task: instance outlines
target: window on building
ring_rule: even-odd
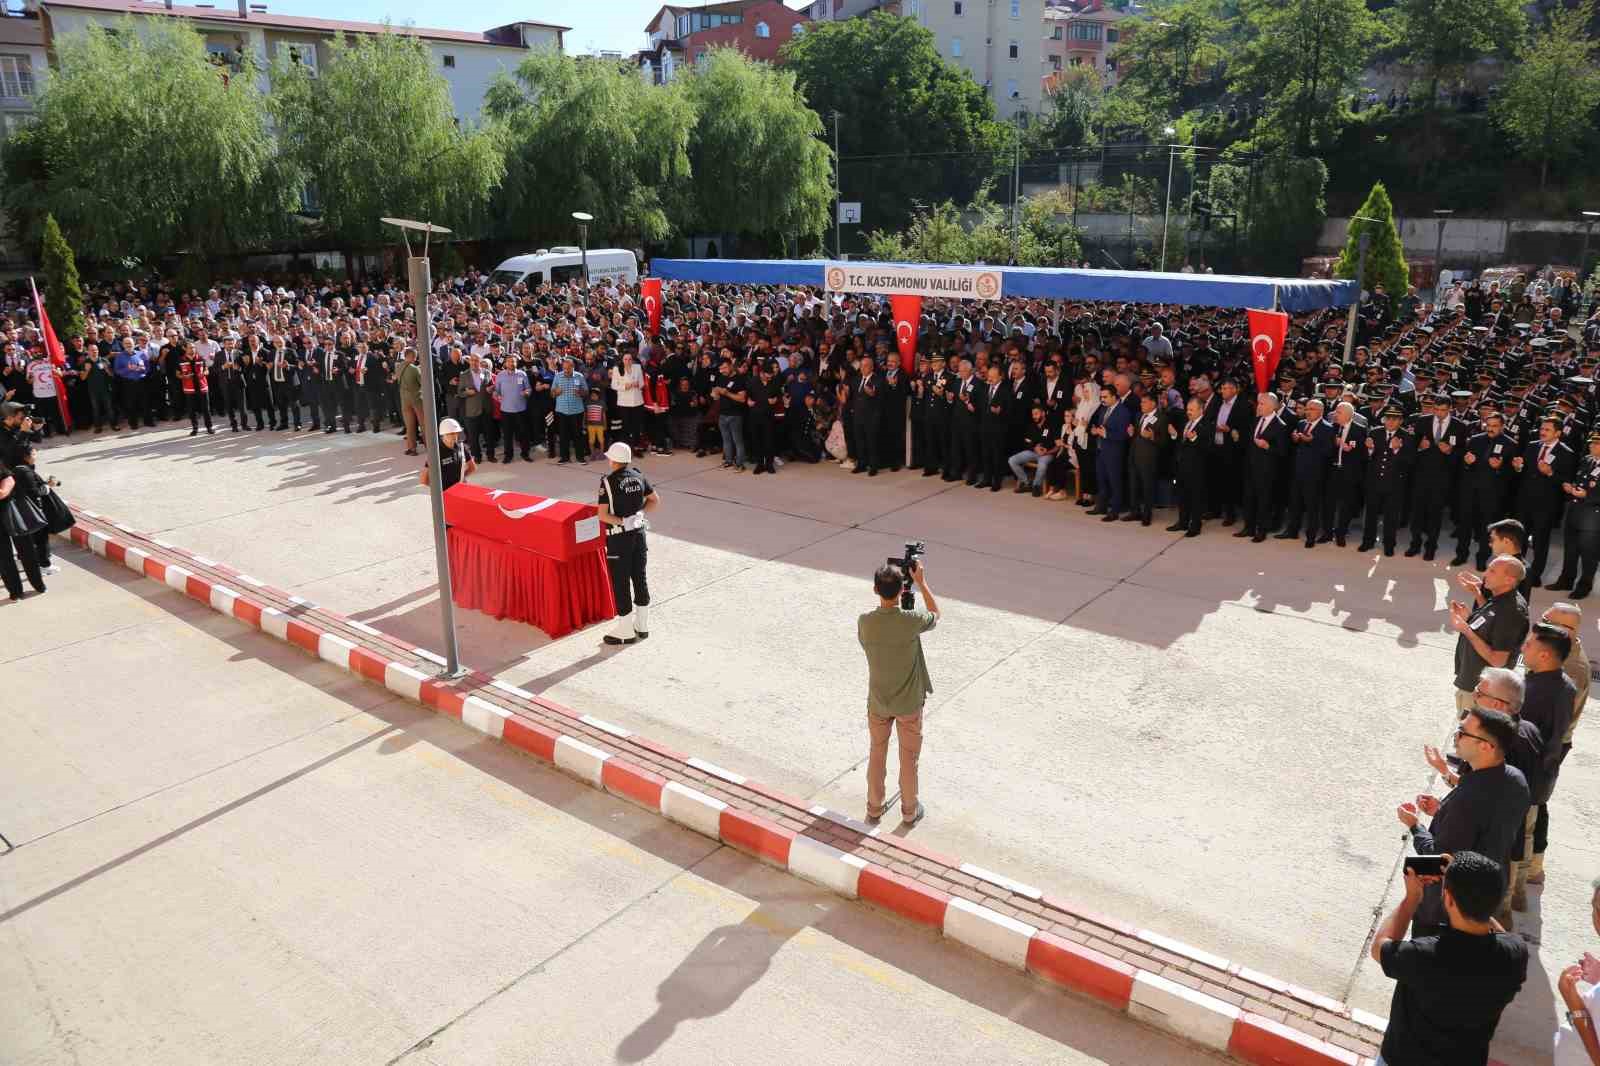
[[[1105,31],[1105,39],[1107,43],[1117,43],[1119,40],[1119,30],[1107,27]]]
[[[0,54],[0,96],[14,98],[25,98],[34,96],[34,80],[30,57],[26,55],[8,55]]]
[[[1063,39],[1063,28],[1059,25],[1057,25],[1052,28],[1051,39],[1059,41]]]
[[[442,66],[447,69],[454,69],[456,65],[455,56],[450,54],[446,54],[442,56]]]
[[[1021,10],[1021,0],[1010,0],[1010,17],[1014,19],[1020,18]]]
[[[1083,63],[1083,57],[1075,55],[1070,58],[1070,65],[1073,67],[1081,67]]]
[[[770,29],[767,23],[763,22],[758,22],[755,26],[755,36],[758,38],[770,38]]]
[[[806,32],[804,24],[796,23],[792,28],[792,35],[796,37],[802,36]]]
[[[1117,67],[1117,60],[1113,57],[1107,57],[1105,64],[1107,71],[1116,71]]]
[[[1061,57],[1058,55],[1052,55],[1048,57],[1053,71],[1061,71]]]
[[[709,59],[707,50],[702,49],[696,53],[695,60],[696,68],[703,69],[707,66]]]
[[[1019,96],[1018,87],[1018,82],[1014,79],[1008,79],[1006,83],[1006,95],[1007,99],[1014,99]]]
[[[953,7],[953,12],[955,16],[962,16],[964,13],[962,0],[954,0]]]
[[[1018,59],[1020,55],[1020,42],[1014,39],[1009,42],[1008,51],[1008,58],[1014,61]]]
[[[952,37],[950,44],[950,53],[952,57],[958,58],[962,56],[962,39],[958,37]]]
[[[1071,36],[1073,40],[1086,41],[1100,41],[1102,36],[1102,27],[1099,23],[1074,22],[1071,27]]]

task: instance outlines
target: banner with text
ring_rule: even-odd
[[[865,263],[828,262],[825,271],[825,289],[831,293],[878,294],[989,300],[1001,297],[1003,274],[998,270],[983,268],[926,268]]]

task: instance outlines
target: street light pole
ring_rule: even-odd
[[[1175,154],[1175,146],[1169,145],[1169,165],[1166,188],[1166,195],[1163,219],[1162,241],[1160,259],[1160,270],[1165,272],[1167,249],[1168,233]]]
[[[587,287],[590,281],[587,260],[587,234],[588,224],[594,220],[594,216],[586,212],[576,211],[571,213],[571,217],[579,222],[582,260],[582,271],[583,283]]]
[[[1011,264],[1016,266],[1019,256],[1019,227],[1020,185],[1020,145],[1022,130],[1021,112],[1015,116],[1013,191],[1011,219]]]
[[[1453,209],[1435,209],[1433,213],[1438,221],[1435,261],[1435,283],[1432,301],[1436,308],[1439,304],[1442,278],[1442,243],[1443,235],[1449,216],[1453,214]]]
[[[842,161],[840,153],[839,112],[835,109],[832,113],[834,127],[835,141],[835,231],[836,240],[835,258],[843,261],[841,212],[842,194]]]
[[[458,677],[462,672],[453,611],[453,594],[444,513],[440,442],[429,302],[431,271],[428,256],[428,239],[433,233],[448,234],[450,230],[432,224],[385,217],[382,222],[400,227],[403,234],[416,229],[424,233],[424,247],[420,256],[412,254],[409,237],[405,237],[408,256],[408,275],[416,323],[416,353],[420,365],[426,429],[424,439],[429,467],[429,484],[436,566],[446,658],[446,677]]]
[[[1364,231],[1359,234],[1358,243],[1358,268],[1356,278],[1357,290],[1349,311],[1344,349],[1344,363],[1352,362],[1358,315],[1364,281],[1364,266],[1370,242],[1370,234]],[[1351,222],[1363,222],[1376,223],[1380,221],[1366,216],[1352,216]]]

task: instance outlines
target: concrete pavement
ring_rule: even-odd
[[[930,1062],[1205,1063],[1216,1059],[944,943],[910,924],[845,902],[582,784],[103,560],[67,549],[50,595],[5,609],[6,630],[32,643],[11,648],[0,740],[8,772],[0,777],[1,828],[16,847],[0,858],[0,1059],[9,1063],[742,1063],[783,1060],[854,1061],[871,1045]]]
[[[1376,912],[1388,904],[1400,842],[1392,804],[1427,783],[1419,749],[1446,729],[1449,636],[1439,630],[1447,568],[1278,543],[1252,547],[1213,532],[1196,540],[1085,520],[1077,509],[900,475],[872,479],[790,466],[774,478],[731,475],[681,456],[644,463],[668,499],[651,542],[657,640],[621,655],[601,650],[593,633],[551,643],[533,630],[464,614],[463,643],[475,665],[497,668],[506,679],[842,810],[860,806],[860,665],[849,622],[866,599],[863,576],[908,535],[930,540],[932,574],[949,619],[929,645],[936,686],[924,776],[933,816],[915,832],[927,843],[1045,885],[1065,885],[1087,905],[1202,946],[1382,1014],[1389,987],[1359,952]],[[48,461],[75,499],[211,555],[423,644],[437,646],[425,500],[391,438],[258,435],[198,440],[164,431],[53,447]],[[1596,760],[1585,756],[1585,725],[1558,792],[1550,900],[1591,876]],[[520,465],[489,468],[481,480],[578,498],[591,496],[597,469]],[[1581,908],[1559,907],[1536,919],[1549,976],[1587,943]],[[1517,1050],[1539,1054],[1555,1012],[1532,998],[1526,1016],[1507,1019]],[[1304,876],[1306,853],[1317,857],[1317,877]]]

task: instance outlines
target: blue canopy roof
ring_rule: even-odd
[[[988,267],[1004,274],[1004,296],[1034,299],[1152,303],[1267,309],[1274,307],[1274,294],[1281,309],[1292,313],[1347,306],[1355,299],[1355,282],[1245,276],[1000,266]],[[660,278],[722,284],[823,286],[825,263],[821,260],[654,259],[650,265],[651,273]],[[919,269],[938,270],[938,264],[877,264],[914,266]]]

